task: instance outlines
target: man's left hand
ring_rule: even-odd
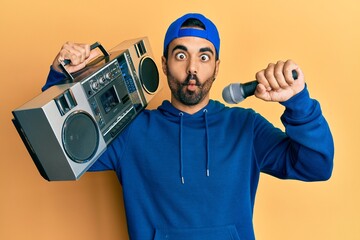
[[[304,89],[305,85],[304,77],[303,73],[296,63],[291,60],[285,61],[287,62],[279,61],[275,64],[271,63],[264,69],[256,73],[256,79],[259,83],[256,89],[255,94],[256,97],[265,101],[279,102],[283,102],[288,100],[295,95]],[[292,71],[294,70],[297,72],[298,77],[296,80],[293,78]]]

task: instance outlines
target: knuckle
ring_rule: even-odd
[[[267,79],[272,78],[273,74],[273,70],[271,69],[266,69],[264,73],[264,75]]]
[[[275,64],[273,63],[269,63],[267,67],[267,69],[273,69],[275,66]]]
[[[83,54],[86,52],[86,45],[85,45],[78,50]]]
[[[255,74],[255,78],[259,81],[261,81],[262,77],[263,79],[264,74],[264,70],[262,70],[260,71]]]
[[[69,47],[73,45],[73,43],[69,41],[65,42],[66,43],[62,46],[65,47]]]

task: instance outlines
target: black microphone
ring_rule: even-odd
[[[255,80],[243,84],[239,83],[234,83],[229,85],[223,89],[222,96],[225,102],[231,104],[235,104],[239,103],[248,97],[254,95],[258,82]],[[298,77],[298,73],[294,70],[292,70],[292,76],[295,81]]]

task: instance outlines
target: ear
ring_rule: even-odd
[[[220,59],[218,59],[217,61],[216,59],[215,66],[214,80],[214,82],[218,74],[220,62]]]
[[[162,58],[162,69],[164,74],[167,75],[167,61],[165,57],[163,55]]]

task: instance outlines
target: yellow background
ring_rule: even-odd
[[[0,239],[13,240],[27,239],[48,240],[78,239],[96,240],[128,239],[122,201],[122,190],[114,174],[110,172],[87,173],[79,181],[63,182],[48,182],[42,179],[11,122],[11,111],[39,94],[48,73],[49,66],[62,44],[67,41],[92,43],[99,40],[107,50],[127,39],[145,36],[149,37],[156,62],[160,68],[163,38],[167,27],[174,19],[187,12],[202,12],[216,23],[221,34],[222,43],[220,53],[221,62],[219,75],[214,85],[211,97],[220,101],[222,88],[232,82],[244,82],[254,79],[255,72],[265,67],[270,62],[291,58],[300,65],[305,74],[311,96],[319,100],[333,132],[335,143],[335,165],[332,178],[328,182],[312,183],[279,180],[265,175],[261,177],[255,208],[254,221],[257,240],[285,240],[324,239],[329,240],[360,239],[360,223],[359,133],[360,45],[360,4],[358,0],[290,0],[254,1],[236,0],[229,1],[181,0],[148,0],[124,1],[64,0],[60,1],[38,0],[29,1],[3,0],[0,5],[1,54],[0,59],[1,88],[0,99]],[[240,104],[245,107],[251,107],[262,114],[280,128],[279,118],[283,110],[278,104],[261,102],[253,97]],[[164,88],[156,97],[149,107],[153,108],[170,95],[165,81]]]

